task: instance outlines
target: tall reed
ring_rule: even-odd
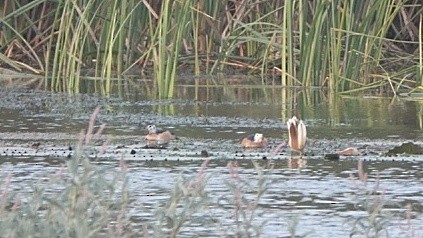
[[[42,34],[32,27],[40,24],[40,20],[33,19],[27,15],[27,12],[36,10],[43,6],[45,0],[35,0],[23,5],[14,1],[4,1],[2,9],[0,13],[0,62],[4,62],[9,66],[19,71],[26,70],[36,74],[43,73],[45,66],[43,62],[42,57],[38,52],[40,51],[38,48],[43,40]],[[29,39],[25,36],[31,32],[34,37]],[[19,51],[19,54],[14,53]]]
[[[312,1],[305,0],[285,1],[281,0],[273,1],[246,0],[238,1],[172,0],[125,0],[121,1],[79,0],[53,2],[46,0],[38,0],[22,5],[12,0],[6,0],[0,21],[2,25],[0,60],[13,69],[36,72],[45,75],[46,89],[78,93],[84,85],[82,81],[83,76],[94,76],[97,92],[107,96],[113,88],[112,80],[128,73],[155,77],[159,98],[172,98],[177,76],[183,70],[190,70],[196,75],[229,72],[265,75],[271,74],[282,79],[282,86],[328,86],[332,92],[351,92],[388,86],[389,91],[407,90],[420,84],[422,55],[411,53],[415,49],[421,53],[420,15],[423,11],[418,0],[400,0],[396,1],[374,0],[364,2],[356,0]],[[392,52],[402,54],[401,58],[391,56]]]
[[[357,87],[365,89],[380,85],[378,77],[373,77],[374,73],[379,74],[385,72],[381,67],[381,62],[383,59],[383,39],[386,35],[391,23],[398,12],[405,3],[405,1],[369,1],[366,5],[359,1],[353,1],[348,5],[337,1],[336,6],[332,1],[332,27],[328,35],[332,39],[328,43],[331,61],[329,75],[330,82],[329,86],[332,91],[346,91]]]
[[[189,15],[191,8],[192,1],[163,0],[157,26],[154,30],[153,47],[154,76],[158,86],[158,92],[159,98],[169,98],[173,97],[173,93],[176,76],[176,72],[178,65],[178,61],[183,39],[186,35],[187,31],[186,30],[189,26]]]
[[[109,95],[111,88],[111,79],[118,73],[123,71],[124,58],[128,53],[129,48],[125,48],[131,42],[126,42],[128,35],[128,22],[130,22],[133,13],[140,3],[128,0],[120,1],[111,1],[113,7],[110,7],[110,1],[102,1],[91,0],[87,1],[63,1],[56,9],[55,19],[51,34],[58,36],[50,39],[48,47],[46,61],[48,62],[52,61],[52,67],[47,73],[47,85],[49,85],[51,90],[60,91],[67,91],[70,93],[79,93],[81,85],[81,76],[88,73],[95,60],[95,67],[94,76],[99,77],[99,90],[102,95]]]
[[[421,14],[420,17],[419,30],[419,34],[418,38],[419,42],[419,49],[418,47],[419,57],[418,55],[419,63],[417,69],[417,77],[420,81],[420,85],[423,86],[423,14]]]

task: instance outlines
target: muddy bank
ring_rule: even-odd
[[[277,138],[269,138],[270,144],[266,149],[245,149],[241,147],[238,140],[212,139],[197,139],[181,137],[166,144],[152,145],[146,142],[142,136],[118,136],[105,134],[93,139],[89,144],[81,146],[76,135],[59,133],[0,133],[0,157],[12,160],[35,158],[53,158],[65,160],[74,156],[78,148],[82,148],[85,156],[97,160],[117,160],[124,159],[128,161],[173,160],[179,161],[184,160],[191,161],[206,159],[242,160],[246,159],[273,160],[285,160],[298,156],[288,148],[285,141]],[[394,156],[386,156],[385,153],[391,148],[397,145],[399,141],[363,141],[354,143],[344,140],[331,141],[327,140],[310,140],[307,147],[306,154],[303,158],[310,159],[325,159],[325,155],[342,150],[346,144],[357,147],[360,155],[354,156],[340,156],[340,159],[356,160],[360,159],[369,160],[421,160],[420,156],[403,154]],[[283,145],[278,151],[276,147]]]

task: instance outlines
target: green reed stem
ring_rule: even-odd
[[[410,70],[404,62],[412,62],[415,71],[413,77],[415,85],[423,85],[421,37],[421,21],[416,20],[422,10],[417,0],[401,0],[397,1],[377,0],[362,1],[358,0],[309,1],[305,0],[285,1],[266,1],[252,0],[230,1],[180,0],[144,1],[128,0],[118,1],[80,0],[58,1],[38,0],[22,5],[15,1],[7,0],[0,21],[2,32],[0,36],[0,60],[15,70],[28,70],[45,75],[46,89],[71,93],[82,92],[82,75],[96,76],[95,91],[107,96],[112,91],[112,77],[122,78],[123,74],[136,72],[149,73],[148,67],[153,64],[153,74],[160,99],[171,97],[179,70],[192,67],[195,75],[206,73],[214,74],[223,72],[227,69],[239,69],[244,71],[230,71],[264,76],[270,74],[280,77],[283,85],[328,86],[331,92],[349,91],[360,85],[367,85],[381,79],[372,75],[385,76],[385,72],[380,70],[389,62],[401,69],[388,71],[391,81],[383,83],[394,85],[396,81],[409,77]],[[403,52],[407,59],[401,60],[388,58],[391,48],[387,43],[416,45],[419,53],[419,60],[409,52]],[[406,27],[410,35],[415,34],[415,41],[401,38],[401,27]],[[41,13],[41,17],[35,18],[33,12]]]
[[[159,98],[169,98],[173,97],[173,93],[176,76],[176,70],[180,53],[183,38],[186,37],[186,30],[189,26],[188,17],[190,13],[191,1],[183,1],[165,0],[162,4],[161,13],[156,31],[154,34],[157,41],[153,51],[154,55],[153,61],[154,65],[154,74],[158,89],[158,94]]]
[[[420,81],[420,85],[423,86],[423,15],[421,14],[420,13],[419,30],[419,34],[418,38],[419,42],[419,64],[417,68],[417,77]]]

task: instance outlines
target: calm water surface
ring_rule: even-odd
[[[183,179],[194,179],[197,175],[203,160],[200,151],[208,151],[210,160],[206,170],[206,187],[207,205],[193,214],[181,231],[181,236],[199,237],[233,236],[236,231],[242,232],[245,228],[236,226],[236,209],[233,201],[240,194],[244,199],[244,206],[238,211],[252,217],[251,234],[255,228],[261,237],[288,237],[292,228],[296,235],[314,237],[348,237],[354,226],[353,222],[362,217],[368,217],[363,205],[366,191],[370,193],[379,184],[374,193],[381,199],[385,204],[381,217],[390,222],[385,227],[390,237],[423,237],[423,170],[420,156],[413,155],[394,157],[380,156],[388,149],[407,141],[422,144],[422,103],[399,99],[368,97],[350,98],[342,97],[330,98],[318,91],[305,91],[293,90],[285,92],[281,88],[263,87],[194,87],[190,84],[178,87],[176,100],[147,100],[142,92],[136,91],[108,99],[79,95],[72,97],[28,91],[2,91],[3,96],[0,100],[0,167],[1,177],[11,173],[15,191],[24,191],[32,182],[43,183],[60,169],[66,159],[59,150],[66,151],[68,146],[74,145],[79,131],[86,127],[90,112],[97,106],[104,107],[96,124],[107,123],[105,137],[97,143],[108,141],[105,154],[96,159],[98,166],[119,169],[119,159],[123,156],[128,166],[129,189],[131,193],[131,204],[129,212],[134,228],[142,232],[142,224],[148,224],[148,231],[157,221],[157,210],[167,202],[176,183]],[[300,160],[293,158],[285,147],[272,158],[271,154],[277,145],[286,141],[286,119],[295,114],[305,119],[309,134],[308,156]],[[181,138],[162,150],[142,149],[145,143],[140,137],[146,132],[142,129],[150,122],[162,127],[171,129]],[[270,145],[268,149],[259,151],[243,150],[238,144],[241,137],[259,131],[269,137]],[[330,153],[348,146],[357,146],[364,154],[360,156],[333,161],[323,159],[323,153]],[[228,162],[236,162],[239,175],[237,182],[240,190],[237,194],[231,186],[235,182],[227,166]],[[357,180],[357,160],[364,160],[364,170],[369,176],[367,183]],[[257,202],[260,181],[267,181],[266,190]],[[40,148],[35,153],[31,146],[35,142],[41,142]],[[252,161],[256,161],[262,169],[255,168]],[[124,149],[117,150],[117,145],[125,145]],[[265,172],[264,177],[260,179],[259,172]],[[252,208],[256,200],[258,209]],[[94,154],[98,153],[98,148],[93,148]],[[128,153],[132,148],[137,154]],[[411,219],[406,219],[408,210]]]

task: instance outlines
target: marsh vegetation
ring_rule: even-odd
[[[284,86],[326,87],[332,92],[349,93],[371,89],[377,89],[384,93],[411,92],[423,84],[422,9],[420,0],[401,0],[397,1],[375,0],[363,2],[358,0],[311,1],[307,0],[285,1],[257,1],[253,0],[233,1],[155,0],[136,1],[132,0],[114,1],[91,0],[87,1],[49,1],[45,0],[25,1],[6,0],[0,3],[1,13],[0,61],[2,66],[17,72],[24,72],[45,77],[45,89],[75,93],[80,92],[83,85],[82,78],[95,79],[96,91],[107,96],[112,90],[112,80],[126,77],[153,78],[156,83],[155,95],[160,98],[172,98],[175,83],[186,75],[201,76],[219,74],[245,74],[256,75],[258,80],[276,79]]]

